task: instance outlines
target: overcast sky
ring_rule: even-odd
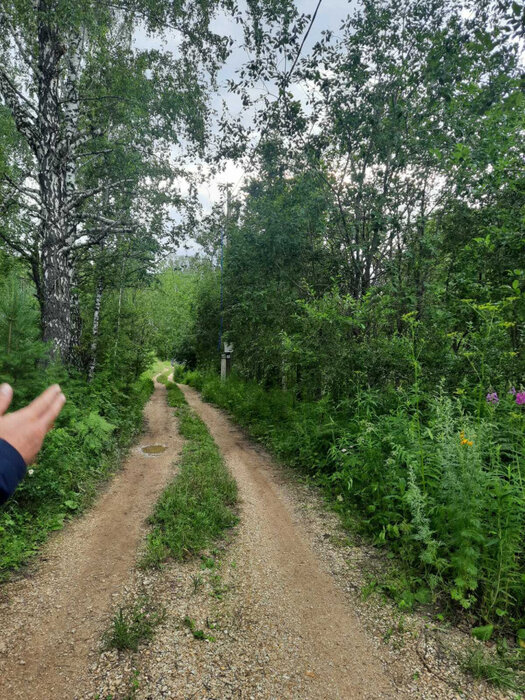
[[[222,15],[214,19],[212,27],[217,33],[233,37],[235,43],[231,54],[219,74],[219,91],[211,97],[211,106],[218,111],[222,111],[222,101],[226,101],[230,112],[235,115],[241,112],[239,99],[226,90],[226,81],[234,77],[248,57],[242,47],[242,28],[230,17]],[[306,56],[313,46],[321,37],[321,32],[328,29],[335,33],[339,30],[342,20],[351,13],[357,4],[357,0],[323,0],[301,55]],[[220,201],[220,184],[230,183],[238,190],[243,181],[244,171],[240,164],[226,161],[222,172],[201,185],[199,189],[199,196],[204,210],[209,211],[213,203]],[[138,49],[158,48],[176,52],[177,40],[175,35],[169,33],[163,40],[150,37],[142,30],[138,29],[135,34],[135,43]],[[296,0],[296,5],[300,13],[313,14],[318,0]],[[247,113],[244,117],[245,123],[249,126],[250,117]],[[300,98],[300,91],[298,87],[299,92],[295,92],[296,97]],[[177,215],[173,212],[175,220]]]

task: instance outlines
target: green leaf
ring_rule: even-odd
[[[415,597],[417,601],[421,604],[429,604],[432,600],[432,595],[430,589],[423,587],[418,589],[415,593]]]
[[[525,628],[519,628],[517,632],[517,636],[518,644],[520,647],[525,649]]]
[[[487,641],[491,638],[494,628],[493,624],[488,624],[490,625],[481,626],[473,628],[471,632],[474,637],[482,641]]]

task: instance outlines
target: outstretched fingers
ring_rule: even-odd
[[[59,385],[53,385],[47,389],[28,406],[27,409],[33,419],[39,421],[43,425],[45,432],[51,429],[55,420],[59,414],[66,401],[66,399]]]
[[[13,391],[10,385],[6,383],[0,385],[0,415],[3,415],[7,410],[12,400],[13,395]]]
[[[44,418],[47,413],[51,408],[57,398],[61,393],[60,385],[56,384],[47,388],[44,392],[28,405],[27,410],[31,414],[32,418],[37,419]]]
[[[55,420],[58,416],[62,409],[66,401],[65,395],[61,391],[48,406],[46,412],[40,417],[44,422],[46,432],[50,430],[53,426]]]

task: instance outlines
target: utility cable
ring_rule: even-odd
[[[311,18],[307,29],[304,35],[292,65],[285,77],[283,83],[283,87],[280,91],[275,103],[278,105],[282,96],[285,92],[291,78],[292,74],[296,67],[304,46],[312,28],[317,15],[323,0],[318,0],[315,10]],[[252,165],[258,148],[266,132],[267,127],[264,127],[260,135],[258,141],[253,151],[249,164]],[[246,175],[243,172],[235,188],[233,194],[236,194]]]

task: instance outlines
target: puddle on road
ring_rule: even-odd
[[[142,452],[148,455],[155,455],[160,454],[166,451],[166,449],[167,449],[165,445],[155,444],[157,445],[148,445],[141,448]]]

